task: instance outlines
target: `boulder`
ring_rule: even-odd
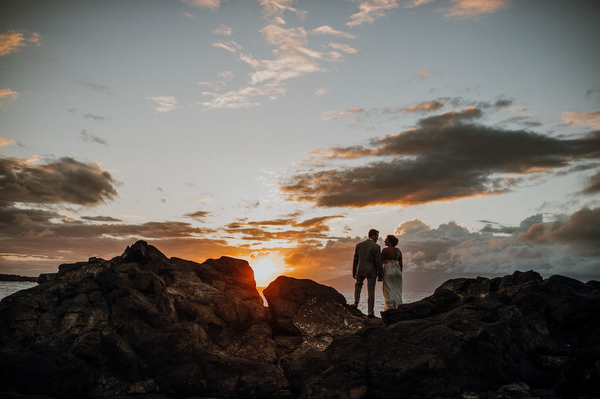
[[[300,345],[304,349],[324,350],[332,341],[335,336],[354,333],[365,327],[365,319],[361,312],[347,306],[345,297],[333,288],[319,284],[311,280],[280,276],[263,291],[271,314],[271,326],[278,337],[277,342],[286,349],[297,349]],[[293,339],[288,336],[302,336],[302,339]]]
[[[223,397],[285,397],[290,395],[289,383],[277,365],[277,351],[262,300],[256,289],[253,272],[247,262],[225,257],[200,264],[175,258],[168,259],[157,249],[141,241],[126,249],[122,256],[107,261],[95,258],[88,261],[60,266],[57,275],[42,279],[45,283],[5,298],[0,305],[0,394],[44,395],[63,398],[88,398],[150,394],[160,394],[176,397],[199,395]]]
[[[450,280],[437,289],[433,295],[416,303],[402,305],[399,309],[382,312],[384,325],[370,325],[356,333],[336,336],[325,350],[285,356],[280,362],[295,394],[299,397],[338,398],[462,398],[466,397],[479,398],[531,397],[548,398],[600,398],[600,291],[596,283],[587,284],[565,277],[555,276],[545,280],[535,272],[516,272],[512,275],[494,279],[483,278]]]

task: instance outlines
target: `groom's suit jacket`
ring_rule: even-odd
[[[382,277],[383,275],[381,252],[380,246],[371,239],[368,239],[356,245],[353,263],[353,277],[359,276],[374,277]]]

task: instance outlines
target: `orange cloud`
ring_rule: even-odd
[[[0,57],[7,55],[14,52],[18,52],[21,48],[29,44],[40,45],[41,36],[37,33],[33,32],[29,38],[25,37],[24,31],[12,30],[7,31],[7,32],[0,34]]]
[[[12,101],[18,98],[18,93],[10,89],[0,89],[0,106],[6,101],[3,99],[8,99],[8,101]]]
[[[0,137],[0,147],[11,145],[13,145],[17,143],[13,140],[8,140]]]
[[[510,4],[509,0],[450,0],[453,4],[452,8],[439,10],[444,12],[444,16],[449,18],[468,19],[472,19],[484,14],[494,13],[500,10],[508,8]]]
[[[399,6],[399,0],[367,0],[360,2],[359,7],[360,11],[350,16],[351,21],[346,24],[351,27],[361,25],[365,23],[372,23],[376,20],[384,17],[392,10]]]
[[[573,111],[569,112],[564,112],[562,115],[562,120],[569,124],[584,125],[590,127],[594,129],[600,129],[600,111],[592,113],[584,113]]]

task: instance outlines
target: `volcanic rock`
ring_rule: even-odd
[[[261,298],[256,289],[252,270],[246,261],[223,257],[200,264],[176,258],[167,259],[160,251],[144,242],[137,242],[120,256],[109,261],[93,258],[88,261],[60,266],[56,276],[45,283],[5,298],[0,305],[0,396],[9,394],[42,395],[59,398],[82,398],[111,397],[158,393],[173,397],[200,395],[223,397],[258,397],[273,398],[290,396],[288,381],[277,366],[276,347]]]
[[[219,398],[403,398],[418,399],[441,398],[600,398],[600,282],[582,282],[557,275],[546,279],[534,272],[518,272],[504,277],[448,280],[430,297],[382,313],[382,318],[369,319],[357,309],[347,306],[344,297],[332,288],[309,281],[280,276],[263,291],[269,307],[265,308],[256,288],[252,270],[246,261],[224,257],[199,263],[164,256],[159,250],[141,241],[126,249],[122,256],[107,260],[96,258],[59,267],[59,272],[39,279],[40,285],[4,298],[0,304],[0,398],[40,399],[61,398],[96,399],[102,398],[175,399],[208,397]]]

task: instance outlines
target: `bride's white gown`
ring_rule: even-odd
[[[383,287],[384,301],[384,311],[391,309],[395,309],[398,305],[402,304],[402,273],[400,265],[402,258],[401,250],[397,249],[397,260],[385,260],[383,267],[384,271]]]

